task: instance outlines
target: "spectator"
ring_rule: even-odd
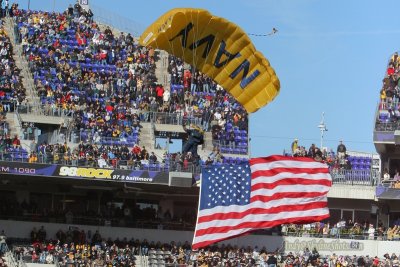
[[[395,182],[396,181],[400,181],[400,173],[397,169],[394,177]]]
[[[342,140],[341,140],[337,148],[337,154],[339,159],[341,159],[345,158],[346,152],[346,146],[344,145]]]
[[[368,239],[373,240],[375,239],[375,227],[374,229],[373,224],[370,224],[368,230]]]
[[[387,181],[391,179],[389,172],[387,168],[385,168],[383,178],[384,181]]]
[[[154,164],[158,161],[157,158],[157,157],[154,152],[151,152],[151,154],[149,158],[149,162],[152,164]]]
[[[298,140],[297,138],[295,139],[294,140],[291,145],[292,154],[295,155],[297,154],[298,144]]]

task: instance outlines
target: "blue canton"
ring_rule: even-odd
[[[244,164],[228,165],[220,165],[207,167],[202,169],[201,188],[200,209],[209,209],[218,206],[245,205],[250,203],[251,185],[251,171],[248,163],[242,163]]]

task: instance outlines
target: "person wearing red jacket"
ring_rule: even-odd
[[[162,85],[157,85],[156,89],[157,101],[160,104],[158,105],[162,105],[163,101],[163,99],[164,89]]]

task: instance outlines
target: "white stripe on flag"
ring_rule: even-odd
[[[217,206],[213,208],[209,209],[200,210],[199,217],[212,215],[218,213],[224,213],[239,212],[237,213],[243,212],[249,209],[256,208],[262,208],[266,209],[274,207],[278,207],[284,205],[298,205],[311,203],[316,202],[326,201],[327,199],[326,195],[310,198],[284,198],[273,200],[266,202],[260,201],[256,201],[247,205],[239,205],[221,206]]]
[[[319,216],[329,214],[329,208],[318,208],[316,209],[297,211],[293,211],[283,212],[272,214],[250,214],[239,219],[232,219],[214,220],[209,222],[199,223],[196,228],[198,230],[203,229],[207,229],[211,227],[223,227],[232,226],[232,227],[245,222],[265,222],[279,220],[299,217],[314,216]]]
[[[258,195],[265,196],[271,196],[277,193],[300,192],[304,193],[317,192],[328,192],[330,188],[330,186],[318,185],[282,185],[276,187],[272,189],[261,189],[253,190],[251,193],[251,197]]]

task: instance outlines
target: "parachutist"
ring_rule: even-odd
[[[204,132],[196,125],[190,125],[190,129],[186,129],[186,124],[183,124],[183,128],[186,133],[188,133],[188,139],[184,145],[182,150],[182,154],[186,154],[187,152],[191,152],[192,155],[196,157],[198,156],[197,149],[198,145],[200,145],[204,144]]]

